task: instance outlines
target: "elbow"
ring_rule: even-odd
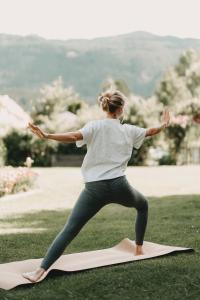
[[[156,134],[157,132],[153,129],[155,128],[148,128],[146,132],[146,133],[145,137],[150,136],[152,136]]]
[[[146,132],[145,137],[151,136],[152,134],[151,128],[148,128]]]
[[[83,136],[81,132],[79,131],[77,131],[73,133],[73,142],[75,142],[83,139]]]

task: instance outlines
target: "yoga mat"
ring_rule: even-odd
[[[35,259],[31,259],[20,261],[5,263],[0,265],[0,288],[2,289],[9,290],[19,285],[30,284],[34,284],[39,282],[43,280],[48,274],[52,270],[59,270],[67,272],[71,272],[95,268],[110,265],[152,258],[162,256],[173,252],[186,251],[195,251],[191,248],[185,248],[181,247],[164,245],[146,241],[144,241],[143,245],[143,249],[144,255],[134,256],[135,241],[125,238],[116,245],[110,248],[76,253],[61,255],[54,263],[43,275],[38,281],[33,283],[26,279],[21,275],[24,272],[29,272],[35,270],[40,264],[43,258]]]

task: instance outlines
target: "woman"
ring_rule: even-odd
[[[39,127],[29,123],[29,126],[32,132],[42,139],[51,139],[62,142],[76,142],[77,148],[87,144],[87,152],[84,158],[81,169],[85,185],[79,196],[75,205],[64,227],[56,237],[49,248],[38,269],[32,272],[24,273],[21,275],[35,283],[61,255],[64,251],[66,247],[74,238],[85,224],[104,206],[110,203],[116,203],[128,207],[134,207],[137,211],[137,215],[135,223],[135,255],[144,255],[142,247],[148,218],[148,203],[146,198],[129,183],[124,172],[131,156],[133,147],[139,149],[143,142],[145,137],[156,134],[169,125],[169,113],[166,109],[163,114],[163,124],[155,128],[144,128],[129,124],[121,124],[120,119],[123,115],[123,111],[126,100],[124,95],[117,90],[112,92],[104,92],[98,99],[102,108],[106,113],[106,118],[97,120],[90,121],[83,127],[77,131],[60,134],[49,134],[42,131]]]

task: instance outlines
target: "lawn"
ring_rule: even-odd
[[[200,299],[200,262],[199,258],[200,241],[199,237],[200,229],[200,220],[199,216],[200,204],[200,195],[183,196],[154,197],[148,197],[149,203],[149,220],[145,240],[164,244],[195,248],[195,252],[176,254],[153,259],[104,267],[80,272],[69,275],[63,274],[52,274],[40,283],[30,286],[21,286],[9,291],[0,290],[0,299],[25,299],[29,300],[34,299],[122,299],[150,299],[157,300],[190,299],[195,300]],[[43,211],[0,220],[1,226],[5,226],[5,223],[18,228],[33,227],[33,233],[19,233],[0,236],[1,241],[0,262],[5,262],[43,257],[45,251],[50,243],[65,223],[70,209],[61,211]],[[134,224],[136,213],[134,209],[121,206],[117,204],[109,204],[96,214],[82,229],[66,249],[65,253],[78,252],[105,248],[113,246],[125,237],[134,239]],[[37,228],[46,229],[37,232]]]

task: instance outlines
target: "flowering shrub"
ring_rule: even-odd
[[[0,168],[0,197],[5,195],[10,194],[16,193],[22,191],[26,191],[33,186],[34,182],[38,175],[39,174],[29,168],[25,167],[21,167],[15,168],[11,166],[5,166],[7,167]]]
[[[188,115],[179,115],[175,116],[172,116],[171,119],[171,126],[178,125],[184,128],[186,128],[187,125],[190,119]]]
[[[6,147],[2,139],[0,137],[0,167],[3,167],[5,164],[6,159],[7,151]]]

